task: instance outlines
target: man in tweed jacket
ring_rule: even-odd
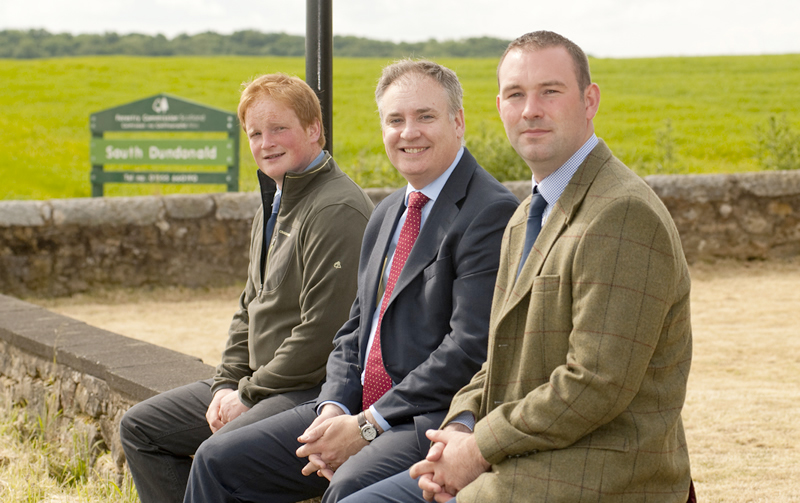
[[[691,360],[690,281],[679,235],[666,208],[645,182],[623,165],[595,135],[592,120],[599,107],[600,90],[590,81],[587,57],[574,43],[552,32],[535,32],[512,41],[498,67],[499,92],[497,106],[511,144],[532,170],[534,188],[547,200],[541,230],[520,270],[531,198],[524,201],[505,229],[491,315],[487,363],[454,398],[442,430],[427,432],[434,444],[427,457],[409,470],[419,485],[403,473],[352,497],[345,502],[426,500],[469,502],[686,502],[690,495],[690,465],[681,417]]]

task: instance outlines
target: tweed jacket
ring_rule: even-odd
[[[457,502],[686,502],[690,483],[690,465],[681,417],[691,360],[690,279],[678,232],[666,208],[644,181],[622,164],[601,141],[578,169],[546,221],[518,278],[516,274],[523,247],[530,198],[523,202],[505,229],[491,315],[488,360],[473,379],[454,399],[445,422],[464,411],[471,411],[478,421],[474,430],[480,451],[493,467],[457,494]]]

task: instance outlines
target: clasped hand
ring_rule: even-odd
[[[214,395],[211,403],[206,413],[206,419],[213,434],[226,424],[232,421],[242,414],[250,409],[247,405],[243,404],[240,399],[235,389],[224,388],[217,391]]]
[[[320,414],[298,439],[303,445],[296,450],[297,457],[307,457],[309,461],[301,472],[307,476],[316,472],[318,476],[331,480],[333,474],[345,461],[369,444],[361,436],[356,417],[345,414],[338,406],[331,404],[326,404]]]
[[[411,478],[418,478],[418,485],[423,491],[423,496],[427,501],[446,502],[455,497],[456,493],[473,481],[480,475],[492,467],[482,456],[475,440],[474,435],[461,425],[451,424],[443,430],[428,430],[425,435],[434,443],[425,459],[412,466],[410,472]]]

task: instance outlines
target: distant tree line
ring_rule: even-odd
[[[264,33],[253,30],[237,31],[230,35],[206,32],[193,35],[181,34],[171,39],[161,35],[149,35],[133,33],[120,35],[116,33],[90,34],[51,33],[40,29],[25,30],[0,30],[0,58],[28,59],[76,56],[99,55],[171,56],[206,55],[286,56],[301,57],[305,52],[304,36],[281,33]],[[503,52],[509,41],[490,37],[480,37],[458,40],[438,41],[434,39],[417,43],[378,41],[360,37],[336,35],[334,39],[334,57],[362,57],[395,58],[418,55],[429,57],[497,57]]]

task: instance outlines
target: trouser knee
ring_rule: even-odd
[[[323,495],[322,503],[335,503],[360,490],[364,487],[364,483],[356,473],[343,473],[343,466],[336,474]]]
[[[142,443],[141,437],[137,434],[137,426],[139,422],[136,416],[136,407],[134,406],[125,413],[121,419],[119,427],[120,441],[123,447],[123,449],[127,451],[132,446]]]
[[[212,462],[216,460],[224,460],[225,456],[218,446],[221,435],[212,435],[200,444],[194,455],[194,461],[196,464],[199,460],[204,463],[208,461]]]

